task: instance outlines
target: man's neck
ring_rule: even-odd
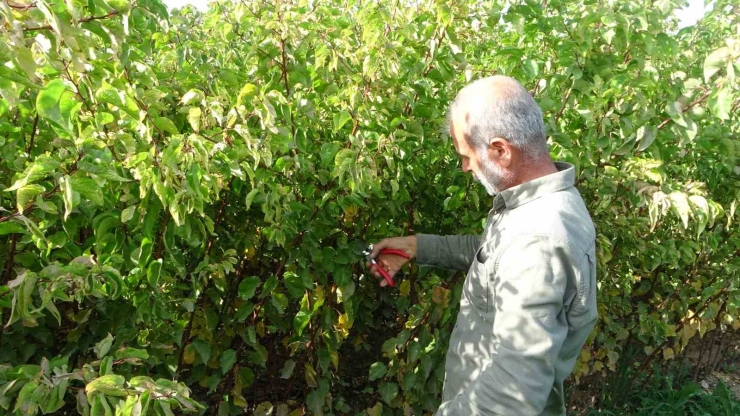
[[[514,180],[508,188],[520,185],[537,179],[558,172],[558,170],[556,166],[549,156],[540,160],[531,161],[522,165],[514,175]]]

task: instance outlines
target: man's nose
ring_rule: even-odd
[[[470,171],[470,168],[469,163],[467,159],[463,159],[462,162],[462,171],[466,173]]]

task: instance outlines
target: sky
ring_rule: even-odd
[[[677,16],[680,20],[680,27],[690,26],[694,24],[703,16],[705,7],[704,7],[705,0],[689,0],[689,6],[677,12]],[[208,0],[162,0],[170,9],[183,7],[184,6],[190,4],[201,10],[206,10],[208,6]]]

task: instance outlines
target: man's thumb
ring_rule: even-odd
[[[387,248],[388,243],[385,239],[373,245],[373,249],[370,255],[370,258],[376,258],[380,252],[381,251],[386,248]]]

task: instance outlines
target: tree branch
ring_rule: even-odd
[[[12,233],[10,241],[10,248],[8,253],[8,257],[4,273],[3,274],[3,278],[2,282],[3,284],[7,283],[10,279],[10,275],[11,275],[14,264],[14,259],[18,234]]]
[[[112,11],[104,15],[96,16],[92,16],[80,19],[75,23],[84,23],[92,21],[97,20],[107,19],[119,14],[117,11]],[[50,25],[43,26],[33,27],[28,27],[23,29],[24,32],[36,31],[47,30],[51,30],[54,28]]]
[[[688,111],[692,108],[698,104],[703,102],[707,99],[710,94],[710,91],[706,91],[703,95],[691,103],[681,111],[682,114]],[[660,123],[657,128],[659,130],[665,127],[673,120],[671,118],[667,118]]]
[[[29,160],[31,157],[31,152],[33,148],[34,144],[34,141],[36,133],[39,117],[38,113],[36,113],[33,124],[32,129],[31,136],[28,147],[27,152],[29,156]]]

